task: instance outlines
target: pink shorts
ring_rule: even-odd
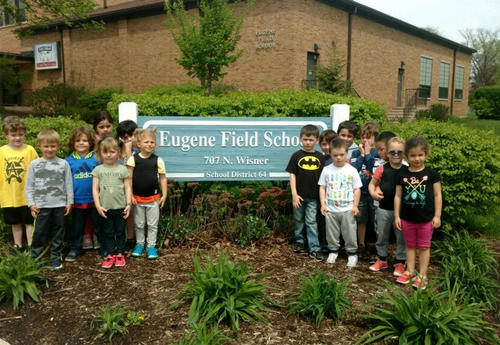
[[[401,219],[401,224],[405,242],[408,248],[431,248],[431,240],[433,232],[432,221],[424,223],[415,223],[407,221]]]

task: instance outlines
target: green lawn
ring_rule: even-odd
[[[473,113],[469,113],[467,117],[463,118],[458,118],[452,117],[451,121],[457,124],[467,126],[473,128],[485,130],[492,130],[496,134],[500,136],[500,120],[480,120],[475,117]]]

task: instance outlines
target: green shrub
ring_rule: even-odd
[[[473,211],[478,214],[485,214],[491,210],[492,206],[500,204],[500,181],[497,177],[500,170],[500,151],[493,148],[500,147],[500,138],[494,134],[457,125],[450,122],[443,123],[425,120],[396,125],[386,125],[383,130],[391,130],[398,135],[404,138],[408,138],[415,135],[422,135],[429,141],[431,153],[425,164],[438,170],[441,175],[443,196],[443,213],[444,229],[451,229],[454,225],[461,226],[465,224],[466,214]]]
[[[233,85],[231,85],[219,83],[218,84],[214,84],[212,87],[211,95],[214,96],[218,96],[232,92],[238,91],[238,89]]]
[[[144,90],[143,89],[143,94],[147,94],[147,95],[155,97],[159,97],[169,95],[194,94],[203,94],[205,89],[201,86],[191,83],[185,83],[187,84],[173,85],[160,85],[152,86]]]
[[[268,226],[266,222],[262,219],[256,216],[252,215],[239,215],[239,216],[229,221],[226,226],[226,232],[233,241],[237,243],[242,247],[244,247],[248,244],[259,240],[267,236],[271,231]]]
[[[375,305],[369,313],[361,316],[374,323],[374,327],[366,332],[355,344],[366,344],[399,337],[399,344],[416,345],[447,344],[445,345],[481,344],[480,337],[491,342],[488,344],[499,344],[499,340],[493,331],[493,326],[483,319],[483,309],[481,304],[474,303],[462,304],[457,303],[457,291],[453,290],[440,293],[435,293],[420,289],[415,290],[411,289],[409,294],[404,290],[385,282],[386,291],[382,292],[380,297],[372,301]]]
[[[169,345],[222,345],[229,341],[230,339],[219,331],[217,326],[208,327],[204,324],[197,324],[190,326],[193,328],[178,342]]]
[[[183,289],[174,297],[181,300],[170,307],[175,308],[183,301],[191,301],[188,318],[188,322],[191,326],[197,323],[218,324],[223,321],[228,322],[233,330],[239,330],[239,320],[250,321],[258,320],[268,323],[267,319],[260,313],[271,311],[267,305],[272,304],[272,300],[265,295],[263,291],[269,287],[259,281],[267,275],[256,275],[249,272],[245,263],[239,263],[235,260],[230,261],[228,252],[220,253],[216,265],[209,256],[206,260],[205,264],[201,264],[197,256],[193,258],[194,270],[191,275],[192,281],[186,283]]]
[[[415,116],[417,120],[425,119],[429,119],[439,121],[445,121],[449,119],[450,118],[449,111],[449,107],[443,104],[432,104],[429,109],[421,109],[416,111]]]
[[[69,107],[65,107],[59,108],[55,111],[54,116],[59,116],[76,120],[81,120],[85,122],[90,125],[93,125],[93,122],[96,115],[96,111],[88,108],[74,107]]]
[[[488,236],[494,238],[500,238],[500,206],[494,205],[486,214],[478,213],[473,209],[467,210],[464,218],[467,225],[468,230],[473,233],[480,233]]]
[[[70,86],[63,83],[58,83],[54,80],[50,80],[48,86],[35,90],[31,93],[31,103],[36,113],[43,115],[53,115],[57,109],[70,106],[77,106],[79,97],[83,95],[85,92],[83,88],[79,87]]]
[[[164,244],[167,239],[172,241],[176,244],[181,244],[186,242],[188,236],[197,232],[196,226],[190,223],[188,219],[185,215],[170,215],[163,212],[160,216],[160,220],[158,225],[157,246],[160,247]]]
[[[107,104],[112,101],[112,94],[119,94],[123,93],[123,88],[118,89],[110,88],[102,88],[96,90],[93,92],[80,96],[78,100],[78,105],[83,108],[87,108],[94,111],[99,110],[104,110],[107,108]]]
[[[43,262],[32,258],[30,253],[22,253],[17,252],[6,255],[0,255],[0,302],[7,300],[12,300],[13,308],[17,309],[20,304],[24,304],[26,295],[30,296],[34,301],[38,302],[41,292],[39,287],[44,284],[48,287],[48,281],[45,277],[42,270]]]
[[[91,329],[98,329],[98,337],[103,337],[108,336],[108,340],[111,342],[112,338],[117,334],[123,334],[128,333],[128,327],[141,325],[144,320],[144,314],[142,313],[127,309],[122,306],[104,306],[99,309],[97,314],[91,322]]]
[[[474,91],[471,95],[470,100],[470,105],[473,109],[476,115],[480,119],[485,119],[500,120],[500,87],[480,87]]]
[[[313,90],[299,91],[281,91],[252,93],[246,92],[232,92],[216,97],[211,97],[196,93],[186,94],[169,94],[159,95],[146,92],[139,95],[127,94],[113,95],[113,103],[108,109],[116,116],[118,112],[118,105],[122,102],[137,102],[140,116],[210,116],[233,117],[328,117],[330,113],[330,105],[337,103],[345,103],[350,105],[351,119],[359,125],[367,121],[372,120],[382,123],[386,120],[385,110],[380,104],[370,101],[350,96],[342,96]]]
[[[301,276],[301,281],[299,289],[289,297],[292,302],[288,306],[290,310],[299,314],[311,317],[315,320],[317,327],[321,323],[325,316],[332,318],[334,320],[341,320],[344,314],[351,308],[351,304],[348,298],[347,287],[348,281],[339,281],[334,277],[326,277],[323,272],[316,270],[315,276],[311,273],[307,276]]]

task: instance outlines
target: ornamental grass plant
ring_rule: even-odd
[[[184,337],[179,341],[169,345],[222,345],[231,339],[222,333],[221,333],[216,325],[208,328],[206,324],[203,323],[191,325],[192,327]]]
[[[127,309],[123,306],[110,306],[106,305],[99,308],[97,313],[91,322],[91,329],[98,329],[98,337],[108,337],[108,339],[111,343],[113,337],[118,334],[124,334],[128,333],[128,327],[141,325],[144,322],[145,318],[143,313]]]

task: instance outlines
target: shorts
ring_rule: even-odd
[[[432,225],[432,221],[424,223],[415,223],[407,221],[401,219],[401,224],[405,242],[407,248],[430,248],[433,231]]]
[[[22,224],[27,224],[32,225],[34,221],[33,217],[32,217],[30,209],[26,206],[19,207],[10,207],[2,208],[4,217],[4,222],[9,225]]]
[[[375,212],[375,208],[373,203],[373,199],[368,195],[362,195],[358,206],[359,211],[359,215],[356,218],[357,223],[366,223],[370,222],[372,223],[374,222]]]

